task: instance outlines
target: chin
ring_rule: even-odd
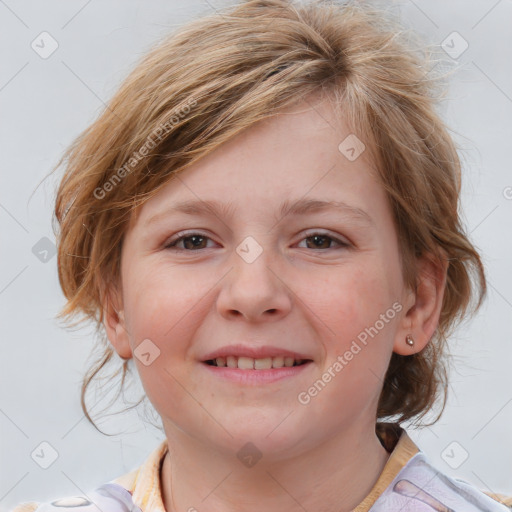
[[[308,439],[307,432],[300,430],[300,424],[294,424],[292,412],[287,419],[288,411],[284,415],[281,410],[278,414],[263,414],[251,413],[242,417],[233,415],[232,420],[225,422],[225,427],[232,437],[226,434],[221,443],[232,451],[234,447],[239,447],[234,451],[244,450],[244,446],[250,452],[252,445],[268,458],[271,454],[273,458],[283,458],[288,452],[288,456],[301,444],[301,440]],[[282,453],[283,457],[278,456]]]

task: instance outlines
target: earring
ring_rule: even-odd
[[[414,341],[411,335],[408,334],[406,337],[406,342],[409,346],[413,346],[414,345]]]

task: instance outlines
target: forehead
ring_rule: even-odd
[[[293,201],[310,197],[321,198],[325,200],[352,202],[355,208],[363,207],[369,194],[378,193],[379,186],[371,163],[364,152],[356,159],[347,158],[346,147],[354,137],[344,119],[336,116],[329,100],[312,98],[301,102],[281,112],[277,115],[259,122],[240,133],[176,175],[145,203],[139,214],[143,222],[174,203],[197,202],[213,200],[231,204],[234,209],[246,207],[253,213],[263,213],[270,208],[282,209],[284,200]]]

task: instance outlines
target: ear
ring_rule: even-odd
[[[409,290],[405,303],[406,311],[401,321],[393,347],[393,352],[402,355],[410,355],[421,351],[428,343],[432,337],[438,325],[445,291],[448,262],[444,254],[439,258],[429,254],[422,257],[418,260],[418,278],[415,290]],[[411,346],[406,343],[407,334],[412,337],[415,343]]]
[[[122,295],[116,285],[111,284],[105,286],[103,294],[103,324],[105,328],[107,336],[112,345],[120,357],[124,359],[129,359],[133,356],[129,340],[128,331],[126,327],[123,308]]]

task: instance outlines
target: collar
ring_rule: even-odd
[[[352,512],[368,512],[375,502],[399,472],[415,454],[419,452],[419,449],[404,430],[398,424],[388,423],[378,423],[376,431],[382,444],[390,454],[381,474],[369,493]],[[160,478],[162,464],[168,449],[167,440],[163,440],[139,468],[112,481],[121,485],[131,493],[133,502],[143,511],[160,512],[166,512],[163,502]]]
[[[379,438],[383,446],[390,454],[388,459],[379,477],[367,496],[363,500],[352,512],[368,512],[376,501],[410,459],[420,451],[416,445],[408,435],[406,431],[397,424],[391,423],[378,423],[376,431]]]
[[[142,511],[161,512],[166,512],[162,499],[162,491],[160,483],[161,466],[168,449],[167,440],[163,440],[153,451],[140,467],[125,475],[112,481],[119,484],[128,490],[132,495],[132,500]]]

